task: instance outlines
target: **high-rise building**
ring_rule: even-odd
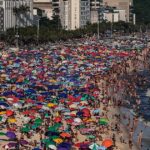
[[[31,0],[0,0],[0,8],[3,9],[3,14],[4,12],[3,19],[4,19],[3,22],[4,31],[9,28],[15,27],[17,25],[21,27],[29,26],[32,25],[33,21],[33,1]],[[21,7],[22,6],[24,6],[29,8],[29,11],[22,13],[24,12],[20,13],[17,17],[15,14],[14,9]]]
[[[75,30],[75,29],[84,27],[89,21],[90,23],[90,0],[60,0],[60,17],[62,25],[63,28],[67,30]]]
[[[34,0],[33,3],[33,8],[37,8],[43,11],[43,16],[45,16],[51,20],[52,18],[53,13],[52,4],[52,0]]]
[[[116,7],[118,9],[125,10],[126,14],[126,21],[129,22],[130,20],[130,7],[132,3],[132,0],[103,0],[103,4],[106,6]]]

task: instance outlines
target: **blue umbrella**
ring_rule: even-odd
[[[39,148],[33,148],[35,149],[31,149],[34,150],[42,150]]]
[[[67,142],[64,142],[60,144],[56,147],[59,149],[64,148],[67,150],[70,150],[71,148],[71,144]]]
[[[4,102],[0,102],[0,106],[9,107],[10,107],[9,104],[8,104]]]

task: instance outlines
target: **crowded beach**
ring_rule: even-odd
[[[143,42],[141,39],[130,39],[126,40],[114,39],[116,44],[107,43],[102,41],[98,42],[92,39],[88,40],[84,40],[72,41],[74,45],[70,44],[60,43],[53,46],[50,45],[46,47],[30,49],[22,49],[16,50],[8,48],[0,50],[0,150],[9,150],[13,149],[18,150],[132,150],[137,150],[142,148],[142,130],[138,135],[138,141],[133,141],[133,134],[138,123],[138,115],[135,115],[133,120],[130,120],[129,116],[119,110],[121,107],[133,104],[133,109],[138,113],[138,105],[140,105],[140,100],[135,90],[135,83],[141,80],[137,75],[138,70],[145,68],[149,68],[149,64],[147,60],[150,58],[149,48],[145,46],[138,48],[125,49],[120,46],[125,45],[131,47]],[[133,79],[126,79],[132,74]],[[126,119],[126,124],[121,123]]]

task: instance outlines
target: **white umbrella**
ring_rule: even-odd
[[[57,147],[54,145],[50,145],[48,146],[50,149],[57,150]]]
[[[73,108],[77,108],[77,104],[72,104],[68,107]]]
[[[75,118],[74,121],[76,123],[81,123],[83,121],[79,118]]]

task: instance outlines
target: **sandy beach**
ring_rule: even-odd
[[[129,96],[136,96],[134,89],[134,80],[130,84],[125,77],[142,69],[148,67],[146,60],[149,59],[149,49],[146,48],[139,52],[133,50],[128,52],[114,49],[109,49],[99,44],[95,43],[94,45],[85,45],[74,47],[58,47],[52,51],[50,50],[36,50],[32,52],[26,50],[15,52],[3,52],[1,56],[2,61],[1,76],[1,83],[2,87],[0,88],[1,94],[1,119],[0,126],[1,130],[0,141],[0,150],[6,149],[29,150],[47,150],[51,149],[64,150],[78,149],[82,150],[125,150],[129,149],[136,150],[141,149],[141,143],[133,140],[133,134],[135,129],[135,123],[133,120],[138,117],[132,118],[121,109],[128,100],[125,99],[130,91]],[[93,52],[94,48],[98,51]]]

